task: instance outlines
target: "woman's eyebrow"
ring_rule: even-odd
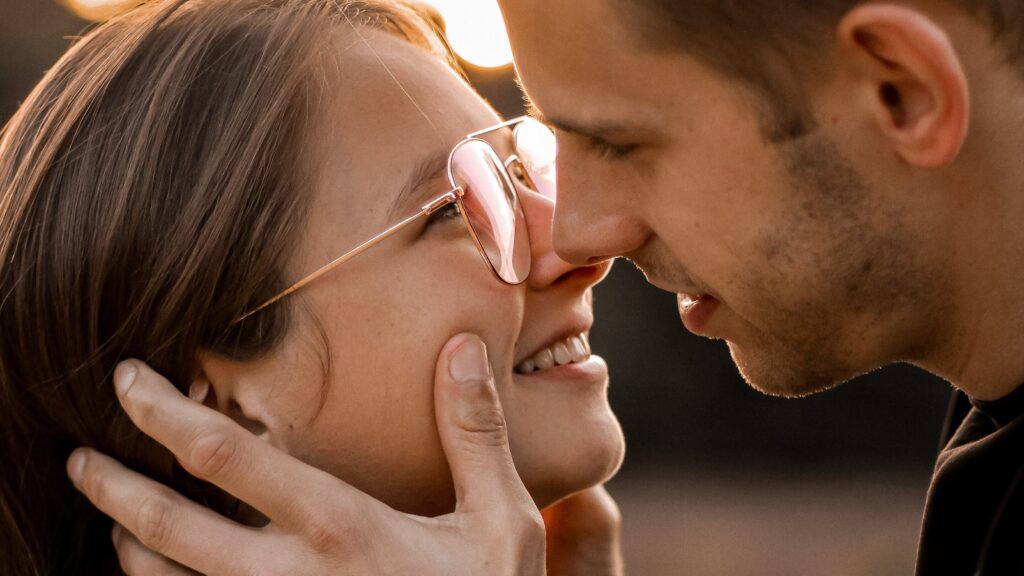
[[[431,186],[447,169],[449,150],[435,151],[435,152],[419,161],[401,190],[396,196],[389,212],[389,218],[394,219],[408,217],[427,200],[426,196],[434,191]],[[440,190],[436,194],[441,195]]]

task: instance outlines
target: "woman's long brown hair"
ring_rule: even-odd
[[[63,470],[71,449],[88,444],[197,499],[199,490],[186,479],[169,453],[141,435],[124,416],[113,394],[111,375],[115,364],[126,357],[142,358],[184,389],[191,378],[197,352],[204,350],[243,360],[266,354],[288,333],[295,311],[284,301],[235,326],[231,321],[287,284],[282,265],[295,245],[312,189],[299,167],[303,139],[324,93],[319,64],[329,44],[327,36],[352,24],[387,29],[442,56],[445,52],[436,28],[418,7],[396,0],[157,0],[101,25],[77,42],[45,76],[1,133],[0,142],[0,574],[11,576],[119,573],[109,538],[110,523],[73,489]]]

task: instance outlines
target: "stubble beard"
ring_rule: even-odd
[[[760,238],[759,250],[746,269],[754,272],[744,281],[759,316],[756,324],[765,328],[744,336],[744,342],[729,342],[731,354],[745,380],[758,391],[775,396],[800,397],[826,391],[861,374],[897,360],[921,335],[913,335],[913,326],[934,303],[940,284],[937,274],[914,255],[915,238],[906,225],[905,215],[873,199],[862,177],[827,137],[814,134],[780,146],[781,156],[792,179],[792,204],[783,212],[792,216],[767,230]]]

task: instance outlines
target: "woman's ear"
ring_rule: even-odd
[[[969,125],[970,102],[968,83],[958,56],[945,32],[932,20],[916,10],[898,5],[872,3],[860,5],[847,13],[837,28],[840,64],[845,65],[869,91],[868,103],[884,136],[907,163],[922,168],[939,168],[947,165],[957,157],[965,141]]]
[[[228,416],[237,423],[254,434],[273,443],[268,426],[268,415],[264,413],[265,404],[257,399],[266,397],[253,389],[259,385],[248,381],[245,376],[248,372],[242,370],[240,364],[207,351],[200,351],[196,356],[196,369],[189,391],[189,397]]]

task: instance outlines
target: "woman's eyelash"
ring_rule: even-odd
[[[429,215],[427,222],[428,227],[436,223],[458,217],[460,215],[457,203],[452,202],[441,208]]]

